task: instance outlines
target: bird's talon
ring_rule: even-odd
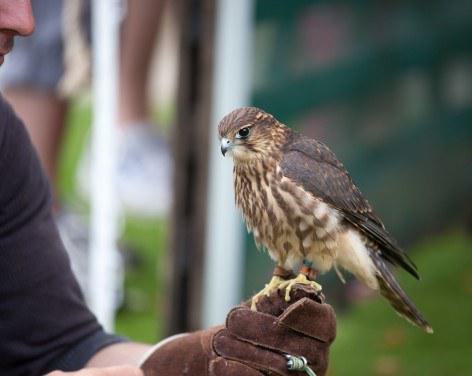
[[[307,285],[312,287],[316,292],[318,292],[322,290],[322,286],[316,282],[308,279],[305,274],[301,273],[297,276],[297,277],[290,280],[285,281],[279,285],[279,289],[284,289],[285,287],[285,299],[287,302],[290,301],[290,293],[293,287],[297,284]]]
[[[257,311],[256,307],[259,300],[262,296],[269,297],[274,290],[281,290],[285,289],[285,296],[284,294],[285,301],[289,302],[291,300],[290,293],[293,288],[296,284],[301,284],[311,286],[316,292],[321,291],[322,287],[317,283],[309,279],[304,273],[300,273],[297,277],[287,280],[280,277],[274,275],[271,280],[261,291],[254,295],[251,301],[251,310]]]
[[[280,284],[285,283],[283,279],[277,276],[273,276],[269,284],[266,284],[264,288],[259,292],[255,295],[253,297],[251,300],[251,310],[256,311],[257,311],[256,305],[260,298],[260,297],[264,296],[268,297],[273,291],[278,289],[280,285]]]
[[[289,302],[291,298],[290,297],[290,289],[287,288],[286,290],[285,297],[285,301],[288,302]]]

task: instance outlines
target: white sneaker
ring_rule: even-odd
[[[119,135],[117,158],[116,185],[118,198],[123,209],[128,213],[139,216],[153,217],[166,215],[170,209],[172,196],[171,189],[173,165],[169,145],[155,133],[150,125],[137,124],[126,127]],[[78,172],[79,191],[88,198],[90,194],[89,178],[90,174],[90,153],[88,149],[81,160]]]

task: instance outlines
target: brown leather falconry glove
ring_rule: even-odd
[[[322,297],[306,286],[297,285],[292,289],[290,302],[284,302],[284,291],[277,291],[259,301],[257,305],[258,312],[250,310],[247,305],[238,306],[230,311],[226,320],[226,325],[192,333],[175,336],[163,341],[154,348],[142,363],[141,367],[146,376],[175,376],[180,375],[223,376],[302,375],[307,373],[288,371],[286,354],[306,357],[309,367],[319,376],[325,375],[328,364],[329,347],[335,338],[336,322],[334,311],[331,306],[324,303]]]

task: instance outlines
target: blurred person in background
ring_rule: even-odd
[[[88,229],[84,219],[62,203],[58,195],[57,180],[58,161],[63,138],[67,113],[71,99],[88,81],[90,62],[90,0],[31,0],[36,22],[36,32],[30,37],[19,40],[0,73],[0,88],[19,116],[24,121],[41,162],[53,187],[55,217],[63,240],[71,257],[74,270],[85,293],[88,267],[87,253],[88,247]],[[127,211],[140,216],[159,216],[167,212],[171,198],[171,173],[172,165],[169,146],[151,122],[147,85],[153,51],[165,0],[124,1],[124,15],[121,39],[119,81],[120,87],[118,120],[119,136],[117,157],[116,188],[120,202]],[[78,180],[80,191],[86,195],[90,192],[89,174],[90,154],[87,149],[82,158],[79,169]],[[122,296],[121,287],[117,286],[117,296]],[[116,272],[122,274],[122,267]]]
[[[29,38],[19,41],[5,65],[0,77],[0,85],[6,98],[25,122],[41,161],[51,182],[56,185],[58,159],[70,98],[87,82],[90,63],[90,0],[33,0],[32,4],[36,22],[36,33]],[[147,86],[152,56],[165,0],[141,0],[137,1],[124,1],[124,16],[122,28],[119,78],[120,90],[118,111],[119,145],[117,175],[117,190],[121,201],[126,209],[138,215],[149,215],[153,216],[165,214],[170,198],[170,174],[171,164],[169,148],[163,137],[157,133],[151,119]],[[59,210],[62,205],[55,189],[55,207]],[[88,181],[80,181],[82,190],[88,192]],[[89,180],[87,175],[80,180]]]
[[[200,375],[261,376],[268,373],[287,374],[286,352],[306,356],[311,367],[320,375],[324,375],[327,369],[329,348],[335,336],[335,315],[330,305],[321,304],[320,297],[303,290],[288,305],[281,296],[270,296],[258,306],[259,313],[244,306],[237,307],[228,314],[226,326],[222,326],[169,338],[154,346],[130,342],[125,339],[105,332],[86,305],[72,271],[52,216],[52,199],[48,182],[24,125],[7,102],[0,95],[0,246],[0,374],[5,375],[61,375],[67,370],[78,376],[135,376],[144,374],[137,366],[141,363],[147,374],[175,376],[183,374]],[[14,36],[29,36],[34,31],[34,20],[29,0],[0,0],[0,66],[13,46]]]

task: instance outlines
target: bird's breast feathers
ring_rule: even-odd
[[[241,209],[249,231],[253,232],[257,244],[265,248],[274,260],[288,269],[294,269],[304,258],[313,262],[316,269],[323,272],[329,270],[336,264],[345,268],[375,288],[374,269],[361,235],[355,230],[343,224],[341,213],[303,189],[282,174],[276,162],[265,163],[261,162],[250,165],[235,165],[234,174],[236,204]]]

